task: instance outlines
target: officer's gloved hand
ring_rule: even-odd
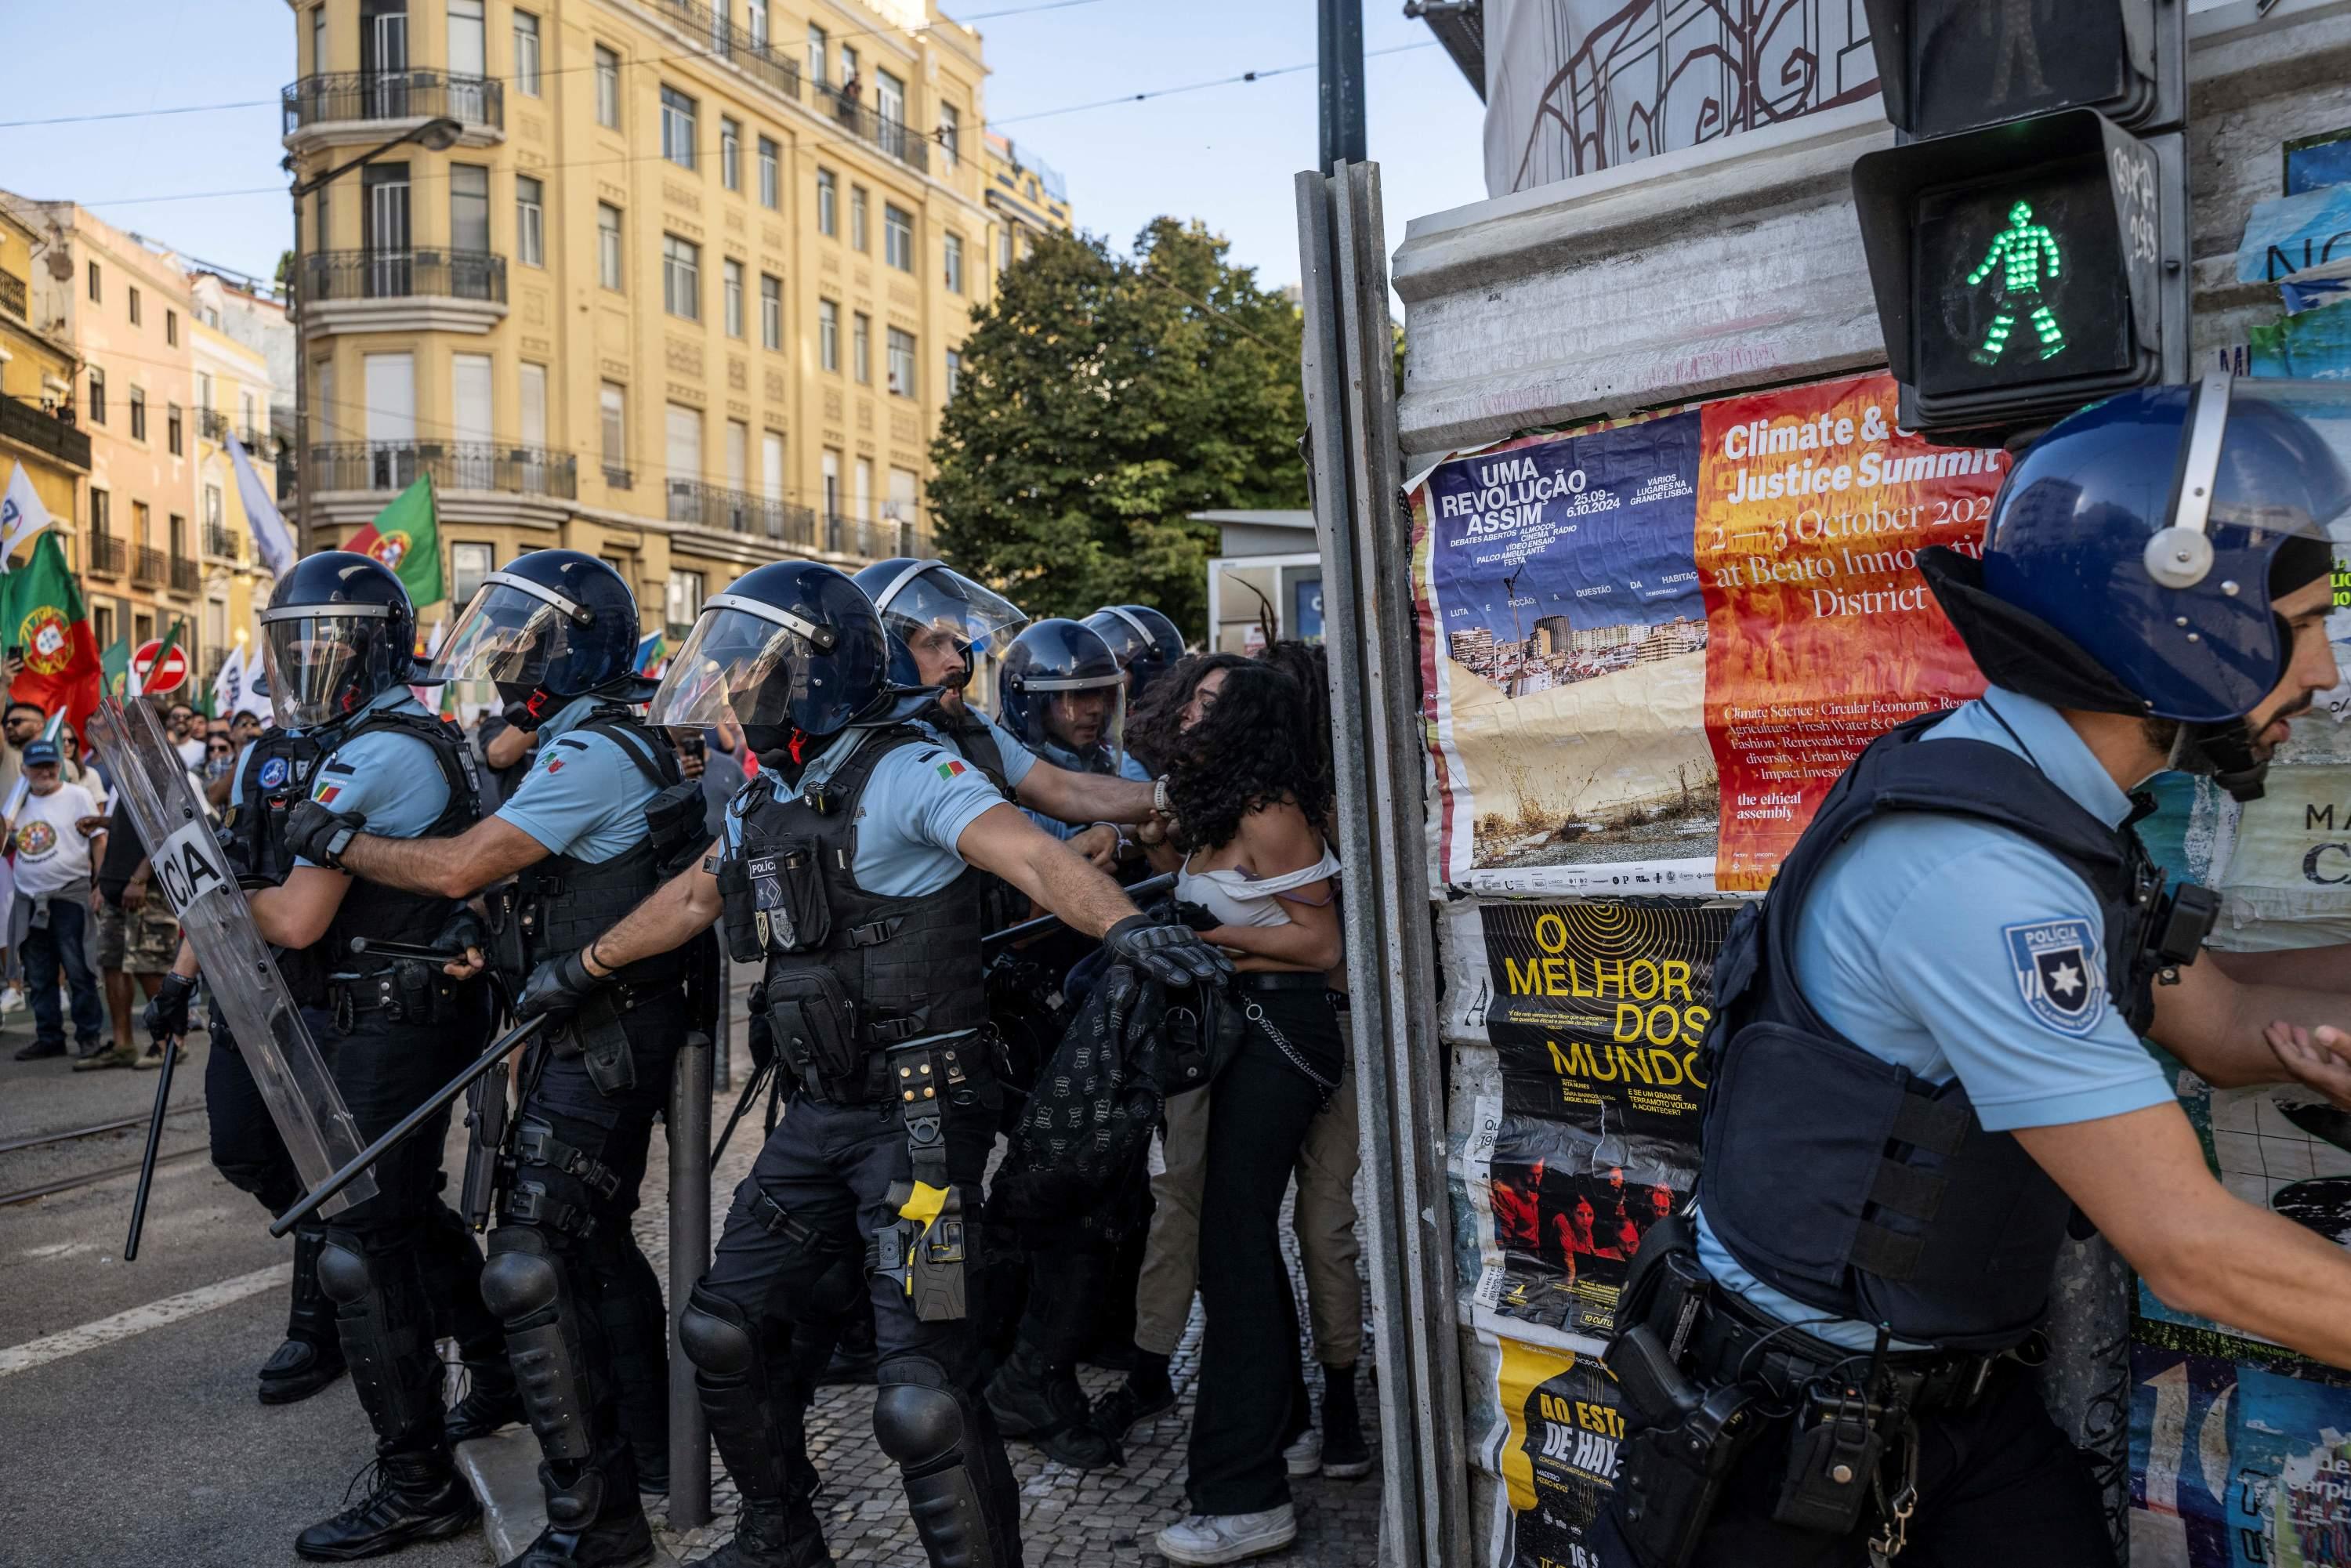
[[[190,1019],[190,1004],[198,984],[194,977],[167,973],[143,1009],[141,1022],[154,1045],[164,1046],[188,1031]]]
[[[582,952],[576,951],[542,962],[530,976],[514,1006],[517,1019],[526,1020],[547,1013],[559,1018],[577,1011],[596,991],[611,982],[611,976],[594,976],[587,970]]]
[[[295,806],[287,820],[287,842],[295,854],[318,865],[342,869],[339,856],[365,824],[364,814],[353,812],[337,813],[311,800],[305,800]]]
[[[500,717],[512,727],[525,733],[535,733],[542,725],[548,716],[542,709],[552,706],[547,701],[549,695],[542,689],[533,693],[528,699],[508,704],[501,712]]]
[[[430,945],[439,952],[463,955],[445,965],[443,971],[453,978],[468,979],[480,972],[485,963],[485,952],[488,936],[484,920],[470,905],[458,905]]]
[[[1234,973],[1232,965],[1218,949],[1202,941],[1198,934],[1184,925],[1156,923],[1140,914],[1118,921],[1103,936],[1103,946],[1122,960],[1141,968],[1153,978],[1167,986],[1218,985]]]

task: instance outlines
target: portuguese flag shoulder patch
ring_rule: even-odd
[[[936,770],[938,775],[943,780],[951,779],[968,771],[967,764],[960,760],[950,759],[940,762]]]

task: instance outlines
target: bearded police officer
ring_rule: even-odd
[[[1018,1507],[1012,1479],[977,1388],[980,1369],[964,1305],[966,1270],[977,1266],[979,1179],[998,1124],[981,980],[977,867],[1002,876],[1167,984],[1195,983],[1222,975],[1224,962],[1186,930],[1154,925],[1081,859],[1037,831],[973,767],[904,718],[935,706],[932,693],[900,694],[887,683],[888,639],[866,594],[832,568],[789,560],[758,568],[708,601],[654,700],[653,721],[674,727],[737,719],[763,767],[730,805],[723,848],[574,956],[541,967],[519,1004],[524,1013],[581,1008],[626,967],[678,946],[721,917],[736,957],[764,960],[769,1025],[796,1083],[789,1110],[737,1195],[714,1260],[680,1323],[713,1435],[745,1501],[735,1541],[714,1563],[802,1567],[827,1561],[799,1429],[807,1392],[795,1385],[789,1324],[835,1322],[861,1291],[871,1296],[880,1346],[874,1435],[901,1469],[916,1530],[934,1563],[998,1568],[1019,1563]]]
[[[1695,1228],[1650,1231],[1607,1359],[1623,1392],[1629,1429],[1608,1521],[1644,1568],[1863,1565],[1868,1553],[1931,1564],[2091,1565],[2113,1561],[2097,1488],[2045,1412],[2019,1354],[2040,1322],[2070,1211],[2095,1225],[2164,1301],[2351,1367],[2351,1259],[2316,1234],[2231,1196],[2214,1180],[2144,1032],[2217,1086],[2301,1076],[2346,1103],[2345,1065],[2293,1031],[2351,1011],[2346,998],[2277,982],[2299,978],[2340,988],[2341,955],[2196,962],[2215,901],[2193,886],[2168,893],[2130,827],[2148,809],[2128,791],[2177,758],[2251,800],[2291,717],[2341,679],[2323,626],[2330,604],[2328,530],[2351,505],[2351,479],[2307,413],[2344,410],[2340,393],[2210,376],[2199,386],[2126,393],[2062,421],[2019,460],[1997,500],[1981,554],[1927,550],[1921,567],[1992,686],[1978,702],[1902,726],[1871,746],[1830,792],[1760,908],[1743,913],[1719,960]]]
[[[299,800],[360,813],[388,837],[449,838],[475,822],[477,788],[471,757],[455,728],[426,712],[411,695],[414,614],[398,578],[370,557],[333,550],[307,557],[278,580],[261,622],[271,694],[280,727],[254,744],[235,790],[229,828],[255,918],[364,1139],[379,1136],[487,1043],[487,994],[463,967],[369,955],[365,941],[454,951],[479,940],[478,925],[454,897],[355,879],[294,851],[287,829]],[[479,1508],[450,1460],[451,1441],[511,1421],[516,1406],[496,1322],[480,1303],[481,1258],[463,1223],[439,1197],[445,1116],[391,1150],[372,1168],[379,1193],[328,1219],[314,1243],[316,1284],[333,1309],[341,1353],[378,1438],[373,1485],[360,1500],[301,1532],[295,1550],[314,1561],[368,1557],[469,1529]],[[235,1053],[216,1051],[206,1078],[217,1163],[276,1209],[290,1205],[302,1189]],[[177,977],[159,993],[149,1024],[164,1036],[183,1031],[194,959],[184,945]],[[446,1326],[466,1354],[475,1386],[457,1411],[444,1412],[444,1369],[434,1343]]]
[[[482,1291],[504,1322],[528,1416],[541,1444],[549,1522],[517,1568],[601,1568],[649,1559],[653,1542],[638,1493],[666,1490],[667,1328],[658,1279],[631,1233],[653,1121],[666,1104],[674,1055],[688,1029],[687,954],[657,954],[622,971],[558,1032],[533,1044],[523,1066],[524,1097],[514,1122],[501,1226],[491,1232]],[[455,625],[429,679],[492,682],[517,725],[538,733],[537,758],[499,810],[453,839],[381,837],[363,813],[308,800],[294,811],[288,836],[307,856],[386,885],[456,898],[520,873],[491,945],[495,963],[517,990],[537,963],[572,953],[698,857],[705,841],[699,786],[683,782],[668,740],[635,716],[648,684],[633,674],[639,611],[622,578],[602,559],[571,549],[538,549],[488,577]]]

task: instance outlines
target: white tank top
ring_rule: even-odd
[[[1189,854],[1178,874],[1175,891],[1176,899],[1204,907],[1223,925],[1240,926],[1275,926],[1291,922],[1277,895],[1336,875],[1341,869],[1339,860],[1326,848],[1322,856],[1311,866],[1269,878],[1257,878],[1236,867],[1197,872],[1191,871]]]

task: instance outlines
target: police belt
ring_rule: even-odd
[[[1831,1343],[1763,1312],[1718,1283],[1705,1292],[1680,1363],[1694,1382],[1709,1388],[1738,1383],[1761,1384],[1780,1392],[1793,1391],[1817,1379],[1859,1384],[1874,1361],[1871,1351]],[[1889,1352],[1882,1361],[1889,1405],[1917,1415],[1966,1410],[1980,1399],[1998,1362],[2006,1357],[2027,1358],[2023,1352]],[[1674,1325],[1653,1322],[1651,1325],[1663,1338]]]
[[[455,1007],[459,983],[442,973],[440,966],[411,961],[399,961],[363,973],[341,969],[329,974],[324,984],[325,1003],[340,1028],[348,1030],[358,1015],[381,1011],[392,1022],[430,1023]]]

